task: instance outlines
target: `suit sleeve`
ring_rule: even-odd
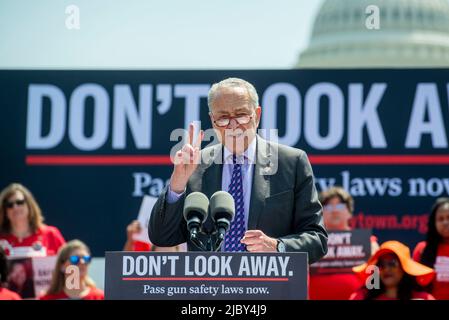
[[[185,193],[175,203],[168,203],[166,198],[168,193],[168,185],[159,197],[153,208],[148,226],[148,233],[150,241],[157,246],[174,246],[183,243],[187,241],[187,227],[183,217],[183,212]]]
[[[294,225],[295,233],[281,238],[280,239],[285,243],[287,251],[291,251],[308,252],[309,264],[316,262],[327,253],[327,233],[324,227],[322,215],[322,207],[318,199],[318,194],[316,189],[311,165],[305,152],[301,152],[298,158],[296,170],[296,178],[294,194]]]

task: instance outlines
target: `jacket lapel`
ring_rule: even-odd
[[[206,156],[205,163],[205,167],[202,180],[203,179],[202,192],[207,195],[209,199],[215,191],[221,190],[222,180],[222,159],[222,149],[223,149],[221,144],[218,144],[212,148],[211,154]]]
[[[270,184],[269,175],[264,174],[265,170],[269,168],[271,152],[269,146],[265,140],[258,136],[257,135],[256,158],[256,163],[253,172],[253,176],[248,222],[248,230],[252,230],[257,229],[258,225],[259,217],[263,210],[265,203],[265,199],[269,193]]]
[[[203,156],[204,157],[203,172],[201,180],[202,181],[201,190],[206,196],[210,199],[213,193],[221,189],[222,179],[222,165],[220,160],[222,157],[222,144],[218,144],[212,147],[210,153]],[[209,215],[203,226],[203,230],[207,233],[212,233],[214,229],[214,223],[211,216],[209,211]]]

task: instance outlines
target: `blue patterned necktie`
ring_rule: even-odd
[[[235,204],[235,215],[234,219],[231,223],[229,231],[226,235],[225,240],[224,251],[229,252],[236,252],[245,251],[245,245],[240,242],[245,232],[246,227],[245,226],[244,203],[242,174],[241,170],[242,164],[238,163],[235,155],[233,155],[233,170],[231,180],[228,191],[233,196]]]

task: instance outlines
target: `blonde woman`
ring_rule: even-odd
[[[0,245],[7,251],[7,255],[16,256],[47,256],[56,255],[59,249],[65,242],[64,238],[56,227],[45,225],[41,210],[32,193],[24,186],[18,183],[12,183],[4,189],[0,194]]]
[[[75,299],[88,300],[104,300],[104,292],[96,287],[94,282],[88,275],[88,266],[91,260],[90,250],[84,243],[79,240],[72,240],[63,246],[59,251],[55,268],[53,274],[51,284],[45,295],[39,299],[44,300]],[[78,268],[69,268],[74,265]]]

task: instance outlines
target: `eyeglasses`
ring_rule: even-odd
[[[73,255],[69,257],[69,260],[72,265],[78,265],[82,259],[84,264],[89,264],[91,261],[91,256],[87,255],[81,256]]]
[[[20,199],[22,200],[8,201],[5,203],[6,208],[9,208],[10,209],[14,207],[14,205],[20,206],[24,205],[26,201],[24,200],[26,199]]]
[[[340,203],[338,204],[333,205],[329,204],[324,206],[323,209],[326,211],[344,211],[342,210],[346,209],[346,205],[342,203]]]
[[[393,260],[379,260],[377,264],[377,265],[380,269],[391,268],[395,268],[399,267],[399,261],[395,259],[391,259]]]
[[[235,117],[224,117],[213,121],[215,125],[216,125],[219,127],[225,127],[229,125],[232,118],[233,119],[240,125],[247,124],[250,122],[254,115],[254,113],[250,115],[242,115]]]

